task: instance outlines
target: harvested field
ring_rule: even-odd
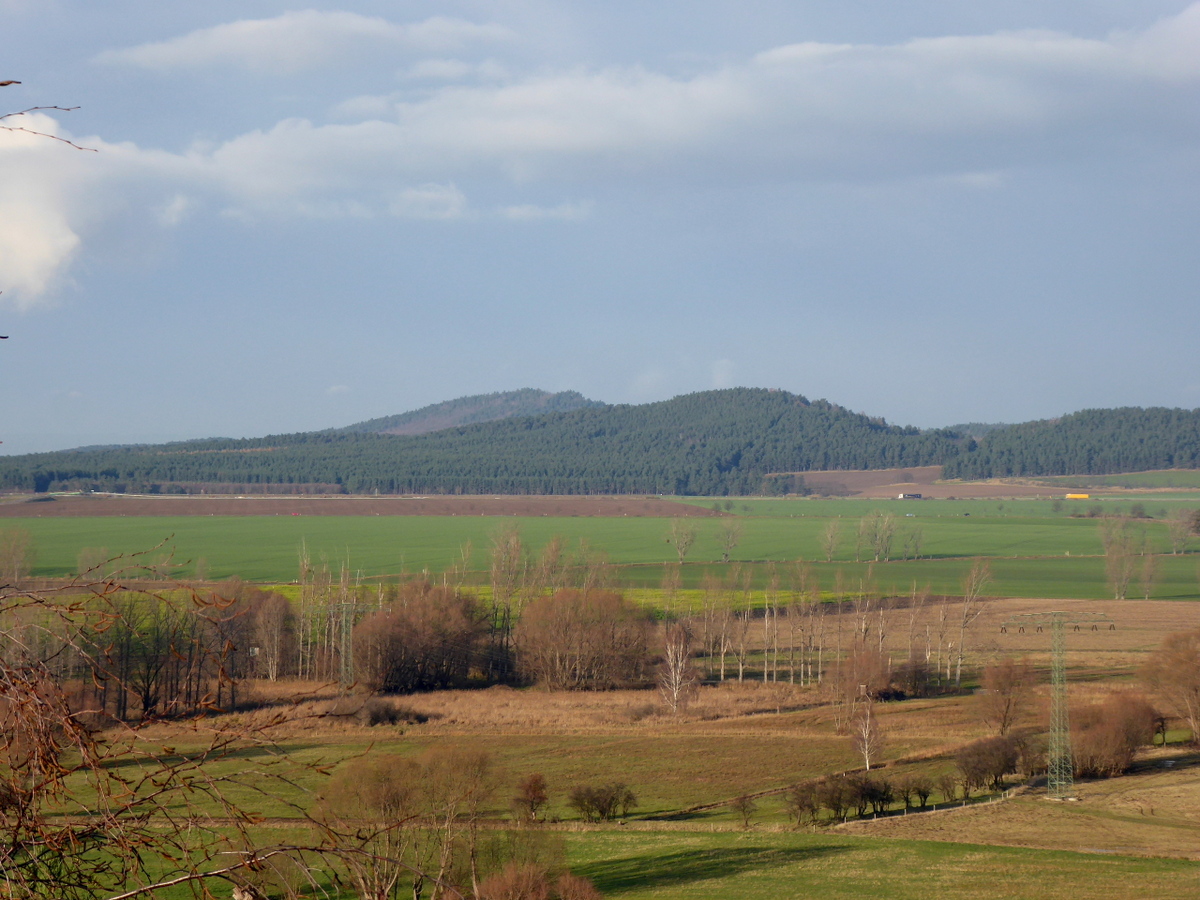
[[[408,497],[382,496],[161,496],[100,494],[59,496],[49,500],[16,498],[0,503],[0,518],[130,516],[316,516],[442,516],[603,517],[717,517],[725,514],[705,508],[680,504],[658,497],[634,496],[420,496]]]

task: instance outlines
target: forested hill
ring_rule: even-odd
[[[401,435],[419,435],[449,428],[494,421],[506,418],[533,416],[551,412],[567,412],[582,408],[606,406],[602,402],[591,400],[576,391],[550,392],[529,388],[512,391],[462,397],[401,414],[373,419],[339,429],[333,429],[333,433],[375,433]]]
[[[972,450],[946,460],[944,477],[968,479],[1044,475],[1108,474],[1175,468],[1188,469],[1200,468],[1200,410],[1158,408],[1089,409],[1052,420],[1042,420],[997,428],[982,436]]]
[[[296,491],[307,485],[330,485],[353,492],[414,493],[619,493],[734,494],[783,491],[799,486],[791,477],[767,478],[773,473],[794,473],[814,469],[852,469],[939,464],[959,452],[959,439],[950,432],[920,432],[781,391],[734,389],[692,394],[652,404],[595,407],[491,422],[414,436],[322,432],[268,437],[263,439],[197,441],[156,446],[38,454],[0,460],[0,487],[42,491],[77,488],[137,491],[207,490],[206,485],[273,485]]]
[[[326,432],[273,436],[259,439],[194,441],[156,446],[102,448],[0,458],[0,488],[37,491],[83,489],[141,492],[216,491],[228,486],[263,491],[337,490],[358,493],[654,493],[708,495],[793,492],[804,489],[798,474],[809,470],[887,468],[941,464],[948,478],[1070,474],[1106,474],[1164,468],[1200,468],[1200,410],[1137,409],[1091,410],[1052,420],[995,428],[977,441],[952,430],[923,431],[897,426],[829,404],[780,391],[741,388],[692,394],[645,405],[598,406],[513,418],[414,435]]]

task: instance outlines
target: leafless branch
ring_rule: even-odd
[[[0,124],[0,130],[25,133],[37,137],[44,137],[67,145],[75,149],[98,153],[97,148],[83,146],[61,136],[16,125]],[[18,111],[4,114],[0,114],[0,122],[13,118],[26,115],[30,113],[42,111],[55,111],[68,112],[76,110],[80,107],[38,106]]]

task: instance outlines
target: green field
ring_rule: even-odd
[[[724,897],[745,900],[816,897],[832,900],[947,900],[1080,898],[1122,900],[1131,896],[1194,896],[1200,884],[1200,865],[1192,862],[986,846],[788,833],[717,833],[645,832],[609,833],[574,836],[568,844],[573,871],[592,880],[605,896],[642,900],[713,900]]]
[[[574,874],[590,879],[604,897],[627,900],[766,900],[817,897],[833,900],[1072,900],[1124,900],[1132,896],[1193,897],[1200,886],[1200,864],[1184,860],[965,844],[867,838],[858,836],[785,831],[702,831],[630,829],[565,832],[566,863]],[[307,830],[262,828],[271,843],[306,842]],[[183,900],[194,895],[185,886],[156,893],[164,900]],[[330,900],[352,900],[356,894],[331,892],[318,895]]]
[[[472,548],[468,568],[479,580],[487,570],[490,542],[499,529],[515,523],[533,556],[557,534],[573,549],[583,545],[603,552],[625,586],[655,587],[661,582],[664,564],[675,561],[674,547],[667,539],[668,521],[660,518],[421,516],[188,517],[13,518],[4,525],[29,530],[36,548],[35,576],[68,576],[78,568],[81,551],[130,555],[163,545],[154,558],[170,553],[179,577],[193,577],[199,570],[211,578],[238,576],[257,583],[294,581],[302,545],[314,561],[326,560],[335,568],[343,562],[366,577],[442,572],[458,562],[463,547]],[[1101,598],[1108,594],[1098,520],[1081,515],[1080,507],[1043,501],[953,501],[773,500],[737,500],[732,507],[742,531],[730,561],[753,565],[757,587],[766,584],[768,562],[780,565],[809,559],[824,590],[832,590],[838,570],[850,586],[868,579],[868,564],[855,562],[855,534],[860,517],[879,509],[896,516],[895,557],[911,532],[921,532],[920,559],[879,562],[870,567],[869,581],[882,591],[907,592],[915,582],[938,593],[953,593],[975,556],[993,559],[994,592],[1015,596]],[[1199,596],[1195,554],[1170,555],[1167,527],[1161,517],[1132,520],[1150,551],[1162,554],[1152,597],[1190,600]],[[720,532],[731,519],[693,519],[699,537],[687,558],[684,585],[698,587],[708,571],[722,576]],[[826,528],[837,519],[841,538],[832,563],[825,563],[821,539]],[[1152,517],[1192,505],[1156,498],[1143,503]],[[1129,500],[1105,506],[1105,511],[1128,512]]]

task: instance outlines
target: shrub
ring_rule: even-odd
[[[933,678],[931,669],[928,662],[922,656],[914,656],[894,669],[891,682],[893,692],[900,695],[894,699],[921,698],[931,696],[933,692]]]
[[[568,803],[575,810],[588,822],[609,821],[618,815],[623,816],[638,805],[635,795],[624,783],[616,782],[601,786],[578,786],[572,789]]]
[[[551,900],[551,887],[547,873],[539,867],[533,865],[512,863],[505,867],[502,871],[487,878],[479,885],[479,900]]]
[[[392,693],[403,693],[459,686],[469,678],[472,663],[483,649],[487,631],[484,616],[474,596],[419,581],[402,586],[399,597],[390,607],[367,616],[355,626],[353,634],[356,667],[360,668],[363,682],[374,689]]]
[[[539,773],[534,773],[520,780],[517,786],[517,793],[513,798],[512,803],[521,818],[531,821],[536,821],[539,810],[548,803],[548,795],[546,781],[543,775]]]
[[[568,873],[561,874],[556,884],[558,900],[602,900],[602,896],[590,880]]]
[[[884,813],[893,803],[895,799],[895,792],[893,786],[887,778],[867,778],[865,787],[866,798],[870,805],[873,813],[877,815]]]
[[[731,801],[730,806],[739,816],[741,820],[743,828],[749,829],[750,819],[757,810],[758,806],[754,799],[748,795],[743,795]]]
[[[859,817],[863,817],[871,804],[872,788],[872,781],[868,776],[856,773],[848,776],[844,780],[847,787],[848,807],[854,809]]]
[[[822,807],[829,810],[834,819],[844,818],[853,800],[852,791],[847,778],[843,777],[830,777],[819,782],[818,791],[819,802]]]
[[[937,788],[942,795],[944,802],[953,802],[957,797],[959,785],[959,779],[952,773],[944,773],[936,779]]]
[[[414,724],[421,724],[428,721],[428,716],[402,704],[396,704],[383,697],[370,697],[356,713],[356,717],[360,724],[370,727],[381,725]]]
[[[1129,769],[1137,750],[1153,741],[1158,713],[1145,698],[1133,694],[1113,694],[1100,704],[1085,708],[1075,713],[1072,730],[1072,745],[1076,774],[1082,777],[1108,777],[1118,775]]]
[[[818,783],[811,781],[792,785],[785,794],[785,802],[789,813],[798,825],[807,818],[810,823],[814,823],[821,808]]]
[[[1002,790],[1004,775],[1016,773],[1020,755],[1016,741],[1006,736],[997,736],[976,741],[959,750],[955,760],[961,774],[964,796],[968,796],[971,789],[991,787],[996,790]]]

